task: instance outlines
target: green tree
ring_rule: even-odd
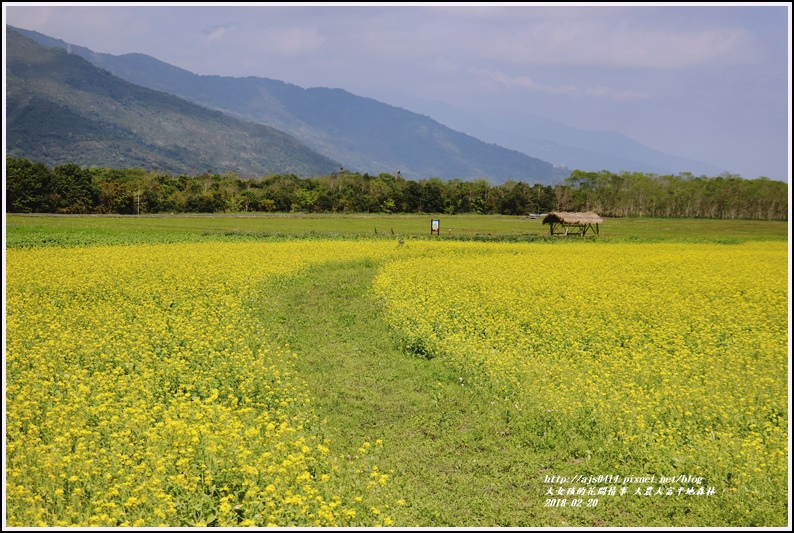
[[[51,212],[51,207],[48,201],[52,185],[52,174],[49,168],[41,162],[33,163],[26,158],[6,157],[6,212],[17,213]]]
[[[52,191],[52,199],[57,213],[91,213],[99,203],[100,192],[93,182],[90,172],[72,162],[56,166],[53,170]]]
[[[422,189],[418,182],[411,180],[407,180],[403,188],[402,197],[403,198],[400,210],[407,213],[416,213],[420,212],[422,201]]]
[[[432,178],[422,183],[421,190],[421,198],[420,211],[428,213],[445,213],[445,183],[438,178]]]
[[[294,199],[290,211],[293,212],[310,212],[314,211],[314,207],[320,195],[320,191],[316,189],[309,189],[301,188],[294,192]]]
[[[511,215],[528,215],[530,211],[531,199],[531,189],[526,183],[520,182],[515,182],[510,180],[501,185],[504,191],[500,205],[500,214]]]

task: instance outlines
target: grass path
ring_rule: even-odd
[[[327,421],[338,452],[351,453],[365,441],[384,440],[381,471],[393,470],[397,493],[407,494],[403,526],[530,526],[551,520],[553,525],[565,525],[567,520],[544,513],[537,455],[513,437],[506,409],[469,386],[440,362],[409,355],[399,349],[387,324],[382,320],[378,304],[368,291],[377,266],[372,260],[355,263],[323,265],[299,276],[274,280],[262,305],[279,343],[288,343],[299,356],[298,370],[308,383],[316,400],[315,407]]]
[[[620,472],[615,472],[614,463],[605,453],[582,454],[582,450],[598,449],[603,438],[598,429],[585,431],[578,420],[557,420],[541,409],[534,415],[516,410],[485,390],[468,385],[465,377],[455,373],[439,358],[427,360],[402,350],[369,289],[378,266],[377,260],[319,265],[299,275],[273,278],[262,292],[261,309],[276,342],[289,345],[298,356],[297,370],[310,387],[316,412],[326,420],[335,454],[354,455],[363,442],[384,441],[377,463],[383,473],[392,470],[393,493],[406,500],[406,506],[390,510],[396,526],[445,527],[548,527],[696,526],[735,522],[731,513],[715,513],[719,507],[717,500],[618,498],[602,498],[597,507],[545,507],[551,485],[544,482],[544,476],[574,471],[585,475],[612,474],[630,475],[644,470],[641,457],[624,464]]]

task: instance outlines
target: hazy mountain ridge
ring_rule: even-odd
[[[216,76],[199,76],[142,54],[111,55],[98,53],[26,30],[17,30],[47,45],[68,49],[129,82],[164,91],[241,119],[267,124],[285,132],[331,158],[342,162],[346,169],[372,173],[400,171],[401,175],[415,179],[434,177],[445,179],[464,179],[485,178],[497,183],[511,179],[534,183],[558,183],[569,174],[567,170],[517,151],[481,141],[469,135],[455,131],[427,117],[368,98],[359,97],[341,89],[317,88],[305,89],[280,81],[256,77],[236,78]]]
[[[533,155],[559,166],[575,169],[594,171],[608,170],[615,173],[626,170],[660,174],[677,174],[681,172],[690,172],[696,175],[716,176],[726,171],[726,169],[698,161],[672,155],[653,149],[617,132],[605,131],[583,130],[541,117],[524,113],[511,123],[520,123],[520,128],[513,126],[495,126],[444,102],[413,97],[394,90],[390,95],[382,96],[417,111],[426,114],[454,129],[474,135],[483,140]]]
[[[313,150],[286,134],[269,126],[235,119],[215,110],[210,110],[172,95],[129,83],[79,57],[58,48],[47,48],[9,29],[6,39],[6,116],[7,154],[55,165],[72,161],[84,166],[135,167],[164,170],[173,173],[234,172],[243,177],[252,177],[278,173],[293,173],[312,176],[328,173],[339,167],[339,163]]]
[[[510,179],[547,184],[560,182],[574,169],[620,172],[625,170],[661,174],[688,172],[698,175],[718,175],[725,170],[711,165],[662,153],[615,132],[581,130],[536,116],[522,116],[520,128],[500,128],[441,102],[433,102],[395,93],[394,101],[404,101],[404,107],[396,107],[371,98],[357,96],[342,89],[304,88],[281,81],[258,77],[200,76],[147,55],[134,52],[117,56],[100,53],[34,32],[12,28],[47,46],[63,48],[132,83],[171,94],[242,120],[265,124],[287,133],[319,152],[342,163],[346,169],[372,173],[401,171],[402,175],[415,179],[430,177],[470,179],[484,177],[497,184]]]

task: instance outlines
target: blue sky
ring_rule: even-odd
[[[787,181],[790,174],[791,91],[790,84],[791,16],[790,3],[746,4],[505,4],[491,3],[367,5],[321,4],[208,4],[147,6],[143,4],[80,5],[5,2],[3,22],[105,53],[116,55],[138,51],[200,75],[268,77],[305,87],[335,87],[437,118],[453,109],[503,130],[519,131],[527,116],[538,116],[578,128],[619,132],[654,149],[713,165],[748,178],[762,176]]]

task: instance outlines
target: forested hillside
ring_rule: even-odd
[[[340,167],[339,163],[313,150],[287,134],[268,126],[239,120],[165,93],[134,85],[92,65],[84,59],[58,48],[46,48],[10,30],[6,40],[6,131],[7,155],[29,158],[52,166],[73,162],[84,166],[122,168],[137,167],[174,173],[234,172],[245,178],[272,173],[293,173],[306,176],[328,173]]]
[[[498,184],[511,179],[550,184],[559,183],[570,171],[530,155],[485,142],[445,126],[428,117],[335,88],[318,87],[305,89],[282,81],[258,77],[235,78],[220,76],[200,76],[142,54],[113,55],[96,53],[84,47],[72,46],[71,51],[120,78],[140,86],[168,93],[239,119],[269,125],[294,137],[317,151],[355,171],[375,173],[400,171],[402,175],[413,179],[432,178],[468,180],[482,178]],[[44,45],[65,48],[67,43],[32,32],[20,30]],[[9,27],[8,34],[16,33]]]

